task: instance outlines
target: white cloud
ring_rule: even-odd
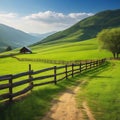
[[[5,13],[0,13],[0,23],[1,23],[12,26],[16,28],[27,32],[42,33],[53,31],[57,31],[65,29],[69,27],[79,21],[85,18],[94,15],[91,13],[72,13],[66,14],[50,11],[44,11],[46,12],[33,13],[35,14],[28,15],[21,17],[15,13],[11,13],[3,14]]]
[[[33,20],[47,23],[56,22],[61,22],[59,21],[65,18],[65,15],[62,13],[58,13],[50,11],[45,11],[47,12],[41,12],[34,14],[32,14],[28,16],[24,17],[24,19],[28,20],[32,20],[35,21]]]
[[[91,13],[71,13],[68,15],[70,18],[77,19],[82,19],[86,17],[94,15]]]
[[[62,24],[66,23],[65,24],[69,23],[67,24],[72,23],[74,23],[85,18],[90,16],[94,14],[90,13],[71,13],[66,15],[62,13],[60,13],[49,11],[44,11],[46,12],[41,12],[34,14],[28,15],[30,16],[25,16],[24,19],[27,20],[37,21],[50,24],[51,23],[64,23]]]
[[[7,19],[10,18],[14,18],[18,15],[14,13],[0,13],[0,18],[4,19],[7,18]]]

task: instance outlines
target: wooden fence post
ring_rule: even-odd
[[[80,61],[79,68],[81,74],[82,68],[82,66],[80,65],[82,65]]]
[[[92,67],[92,59],[90,62],[90,70]]]
[[[56,73],[56,66],[54,66],[54,80],[55,86],[57,84]]]
[[[97,59],[95,62],[95,68],[97,65]]]
[[[102,62],[100,59],[100,64],[101,66]]]
[[[74,64],[72,64],[72,78],[74,75]]]
[[[96,60],[96,68],[98,65],[98,60]]]
[[[85,64],[86,65],[85,68],[86,71],[87,69],[87,60]]]
[[[98,67],[100,64],[100,60],[98,60]]]
[[[102,59],[102,64],[104,61],[104,59]]]
[[[67,70],[67,66],[66,64],[65,69],[66,79],[68,79]]]
[[[104,62],[106,62],[106,58],[104,58]]]
[[[29,78],[30,82],[29,85],[33,87],[32,76],[32,71],[33,71],[31,67],[31,64],[29,64]],[[32,91],[32,90],[31,89],[31,91]]]
[[[101,59],[101,64],[103,64],[103,59]]]
[[[99,65],[101,65],[101,60],[99,60]]]
[[[99,67],[101,64],[99,59],[98,62]]]
[[[104,58],[103,61],[103,63],[107,60]]]
[[[97,60],[97,66],[99,66],[99,60]]]
[[[9,94],[10,94],[9,98],[9,102],[12,102],[13,100],[12,93],[13,95],[12,83],[13,83],[12,79],[12,75],[11,74],[9,81],[9,86],[10,84],[9,90]]]

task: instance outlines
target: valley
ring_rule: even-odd
[[[65,65],[66,64],[61,64],[49,63],[36,60],[39,59],[50,60],[56,61],[60,60],[61,61],[70,61],[85,60],[83,61],[89,60],[89,61],[93,60],[97,60],[105,58],[108,60],[105,63],[98,67],[93,68],[87,71],[74,76],[74,77],[67,80],[60,81],[57,85],[51,84],[46,85],[34,88],[29,95],[20,101],[12,104],[13,105],[4,106],[4,104],[0,103],[0,120],[41,120],[51,109],[54,101],[59,101],[62,99],[59,99],[63,93],[68,90],[74,92],[74,88],[78,88],[77,92],[75,92],[74,98],[71,99],[76,103],[76,107],[82,112],[83,116],[83,120],[91,120],[87,114],[84,108],[89,109],[92,111],[91,113],[94,117],[95,120],[119,120],[120,116],[119,114],[120,110],[119,108],[120,106],[120,88],[119,90],[120,77],[119,73],[120,63],[119,59],[115,59],[109,60],[113,57],[111,52],[104,49],[100,49],[100,44],[97,38],[97,34],[102,30],[108,28],[114,28],[120,27],[119,17],[120,15],[120,9],[116,10],[111,10],[100,12],[93,16],[87,18],[77,23],[71,27],[63,31],[58,32],[51,35],[41,41],[35,40],[37,39],[31,40],[26,38],[21,43],[18,39],[18,47],[17,44],[16,38],[15,36],[15,40],[5,41],[0,38],[0,48],[1,48],[7,45],[12,45],[16,49],[0,53],[0,76],[11,74],[15,75],[19,73],[28,71],[30,69],[29,66],[31,63],[31,69],[36,70],[41,70],[49,67]],[[32,52],[31,54],[23,54],[19,53],[21,48],[25,45],[28,46]],[[26,87],[28,83],[26,85],[22,85],[19,87],[15,87],[13,91],[14,92],[18,91]],[[39,75],[47,76],[54,73],[52,71],[45,73]],[[14,80],[18,82],[24,79],[28,79],[28,76],[20,78]],[[7,89],[0,91],[1,94],[9,90]],[[7,37],[9,38],[12,34],[11,31]],[[1,81],[0,80],[1,84],[5,84],[6,82]],[[25,61],[18,59],[26,59]],[[31,61],[27,61],[27,59],[31,59]],[[63,69],[59,71],[63,73]],[[87,108],[85,107],[87,102]],[[18,38],[18,34],[16,35]]]

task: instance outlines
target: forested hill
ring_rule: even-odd
[[[41,41],[42,42],[36,43],[38,44],[46,42],[56,41],[59,42],[63,42],[61,41],[67,42],[80,41],[85,40],[96,37],[96,36],[98,33],[99,32],[103,29],[109,28],[118,27],[120,26],[120,9],[116,9],[118,10],[109,10],[98,13],[93,16],[87,18],[81,21],[69,28],[63,31],[61,31],[49,36]]]
[[[37,38],[30,35],[26,33],[21,31],[5,25],[1,24],[0,25],[0,52],[5,50],[8,46],[12,46],[10,47],[15,48],[29,45],[34,43],[38,41],[38,40]]]

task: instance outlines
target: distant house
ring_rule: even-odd
[[[24,53],[24,54],[28,53],[32,53],[32,52],[28,47],[24,47],[20,49],[20,53]]]

